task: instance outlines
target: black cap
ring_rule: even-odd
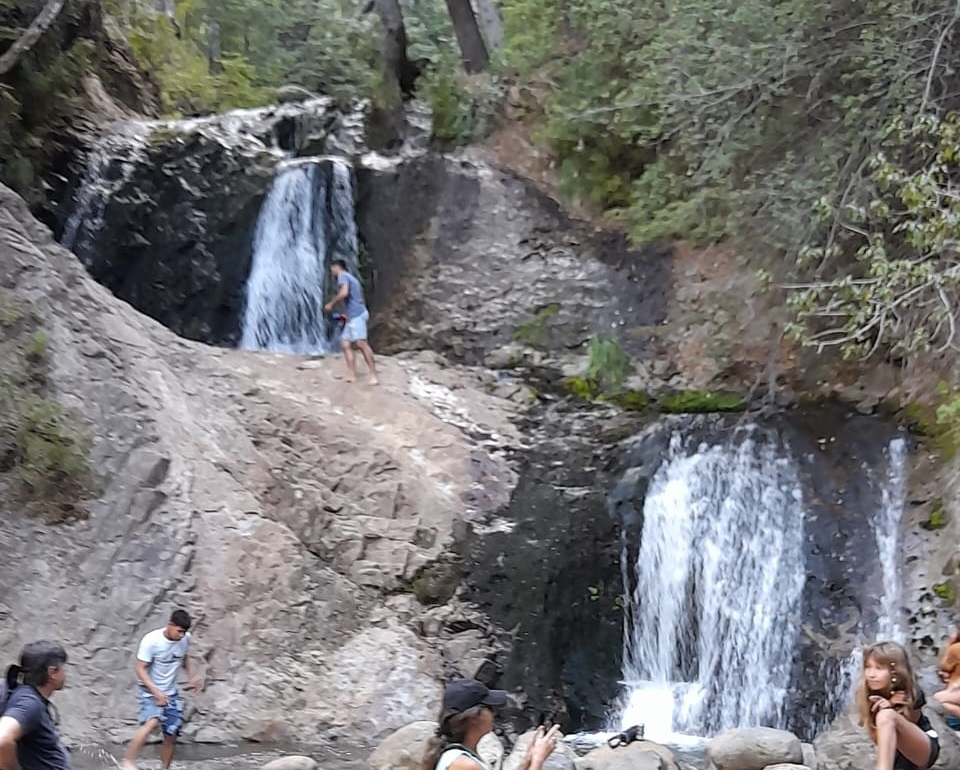
[[[498,707],[506,704],[506,692],[502,690],[490,690],[482,683],[474,679],[458,679],[446,684],[443,701],[443,720],[477,706],[482,705],[493,707]]]

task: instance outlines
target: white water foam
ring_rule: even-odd
[[[652,479],[645,500],[641,544],[633,571],[624,582],[636,585],[625,629],[624,683],[629,692],[620,725],[645,724],[647,738],[675,743],[689,735],[707,735],[729,728],[746,725],[783,725],[791,663],[798,638],[800,601],[805,575],[803,548],[803,506],[798,474],[782,446],[753,432],[734,446],[702,445],[690,452],[677,434],[672,438],[668,457]]]
[[[902,619],[902,586],[899,565],[901,553],[900,529],[906,501],[908,451],[906,441],[902,438],[895,438],[890,443],[887,450],[888,460],[887,476],[883,485],[881,507],[872,523],[877,546],[879,563],[882,571],[882,589],[877,636],[878,640],[892,640],[902,644],[907,641]]]
[[[95,247],[97,238],[102,227],[106,209],[113,195],[127,182],[143,157],[150,130],[149,124],[133,121],[124,121],[109,127],[105,133],[93,146],[87,158],[84,174],[73,196],[73,207],[60,238],[61,245],[75,252],[81,259],[86,261],[89,250]]]
[[[241,347],[285,353],[312,354],[330,352],[336,343],[324,318],[323,305],[330,294],[329,264],[336,259],[343,259],[354,274],[358,264],[358,244],[353,201],[352,168],[339,159],[315,158],[282,164],[259,214],[253,241],[253,262],[246,289],[246,300]]]

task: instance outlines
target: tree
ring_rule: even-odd
[[[464,67],[468,73],[475,73],[485,70],[489,64],[489,55],[475,15],[470,0],[445,0],[461,52],[461,56]]]

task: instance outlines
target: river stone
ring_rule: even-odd
[[[804,764],[782,763],[769,765],[763,770],[813,770],[813,769]]]
[[[292,755],[275,759],[262,766],[261,770],[316,770],[317,764],[315,760],[306,756]]]
[[[402,727],[387,737],[374,751],[367,760],[368,770],[418,770],[429,741],[436,733],[437,723],[433,721],[417,721]]]
[[[502,741],[493,731],[482,737],[477,747],[477,753],[492,770],[500,770],[504,767],[505,753],[505,749]]]
[[[800,739],[786,731],[763,727],[730,730],[712,739],[707,746],[707,756],[718,770],[763,770],[770,765],[785,763],[797,764],[803,761],[803,753]]]
[[[543,770],[575,770],[575,761],[577,757],[574,751],[569,745],[559,740],[556,747],[543,766]],[[503,770],[517,770],[523,757],[536,732],[531,730],[519,736],[511,753],[504,762]]]
[[[808,743],[802,743],[801,745],[803,760],[803,764],[812,769],[813,770],[817,770],[818,766],[816,754],[815,750],[812,744]]]
[[[651,741],[642,740],[614,749],[608,746],[601,746],[575,761],[576,770],[678,770],[678,765],[671,749]]]

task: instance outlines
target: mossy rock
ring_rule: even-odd
[[[657,398],[657,407],[661,412],[673,414],[735,412],[745,411],[747,403],[736,393],[688,390],[662,396]]]
[[[945,582],[932,585],[932,590],[935,596],[942,600],[946,605],[951,606],[955,604],[956,600],[956,593],[951,583]]]
[[[938,500],[934,501],[930,514],[929,519],[921,524],[923,528],[930,531],[943,529],[947,523],[947,516],[943,506],[942,500]]]

